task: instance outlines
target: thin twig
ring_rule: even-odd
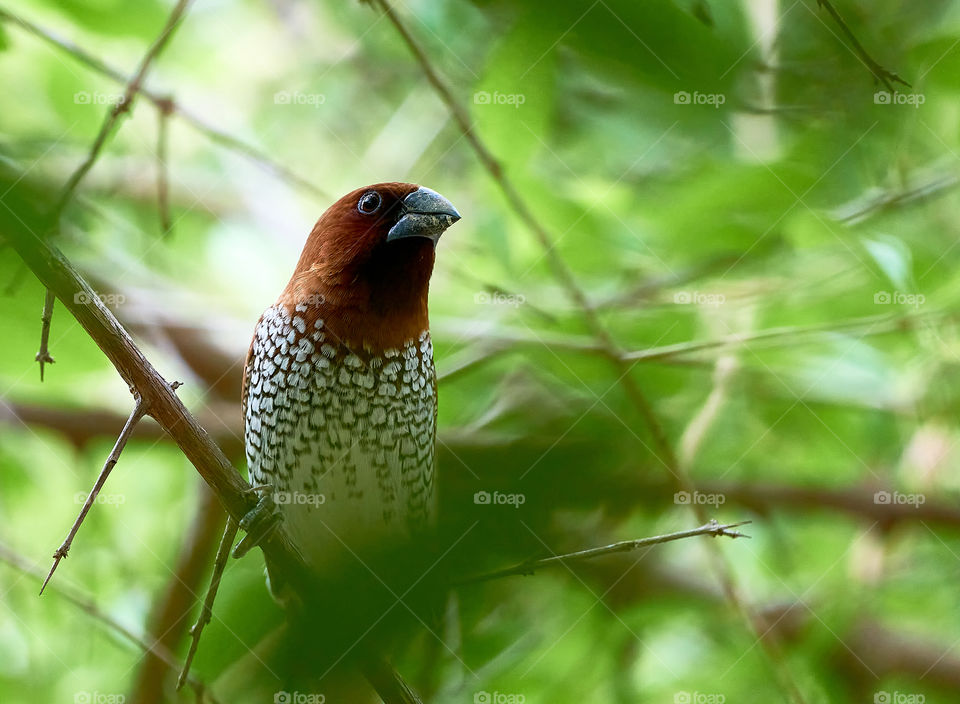
[[[112,132],[119,118],[130,110],[134,99],[152,63],[166,45],[180,22],[191,0],[179,0],[169,16],[165,26],[143,57],[136,72],[127,84],[121,100],[108,111],[97,136],[86,159],[72,174],[63,190],[57,208],[57,212],[63,212],[79,183],[96,162],[104,144]]]
[[[44,379],[44,364],[52,364],[56,361],[50,354],[48,349],[50,329],[55,301],[55,295],[50,289],[46,289],[43,309],[41,319],[42,323],[40,348],[35,357],[40,366],[40,375],[41,383]]]
[[[188,679],[191,666],[197,650],[204,627],[210,622],[212,615],[212,609],[230,552],[238,531],[238,523],[232,519],[228,518],[217,552],[211,579],[200,613],[196,622],[190,630],[191,638],[189,649],[177,682],[177,690],[180,690]]]
[[[833,6],[831,0],[817,0],[818,6],[826,10],[834,20],[850,42],[856,55],[868,69],[877,81],[882,83],[890,93],[896,93],[892,82],[896,82],[909,87],[913,86],[897,74],[886,69],[873,59],[858,40],[837,10]]]
[[[159,642],[150,643],[138,636],[101,609],[94,600],[79,592],[63,585],[53,585],[53,591],[100,623],[108,630],[116,633],[145,652],[152,654],[172,667],[179,667],[179,662],[171,652]],[[0,542],[0,560],[23,574],[40,579],[44,574],[40,568],[30,563],[28,559]],[[189,681],[196,692],[200,701],[208,700],[213,704],[217,702],[210,694],[203,682],[192,676]]]
[[[751,523],[749,520],[731,524],[722,524],[712,519],[707,523],[694,529],[639,539],[621,541],[608,545],[537,559],[528,560],[510,567],[455,581],[452,585],[457,586],[479,583],[515,575],[531,575],[538,569],[589,559],[611,554],[634,551],[641,548],[707,534],[714,537],[747,538],[751,537],[732,529]]]
[[[41,595],[52,577],[61,560],[67,556],[73,541],[85,518],[119,458],[134,428],[146,412],[146,408],[141,398],[137,395],[135,405],[120,434],[97,479],[66,538],[53,555],[54,562],[44,581],[40,591]]]
[[[167,110],[214,143],[218,144],[247,158],[282,179],[325,200],[329,200],[328,194],[306,179],[291,171],[264,151],[212,125],[169,98],[140,85],[136,87],[137,93],[148,100],[160,111]],[[92,53],[17,15],[0,6],[0,21],[4,20],[14,24],[52,46],[66,53],[84,65],[120,84],[128,84],[129,80],[122,72],[106,63]]]
[[[167,237],[172,233],[172,220],[169,201],[169,172],[168,161],[169,157],[168,140],[168,134],[170,111],[168,101],[164,108],[160,108],[157,113],[158,125],[156,162],[157,160],[157,201],[161,231],[162,236]]]

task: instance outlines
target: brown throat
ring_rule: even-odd
[[[300,304],[301,314],[311,327],[319,317],[331,341],[339,341],[355,352],[381,353],[388,349],[400,349],[405,342],[418,339],[420,333],[429,329],[427,306],[429,281],[435,259],[434,244],[424,237],[381,244],[374,248],[369,257],[354,266],[333,270],[321,259],[311,259],[309,248],[305,249],[297,269],[278,300],[292,313]]]

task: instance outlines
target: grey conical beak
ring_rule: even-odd
[[[420,187],[404,198],[402,215],[398,221],[389,231],[386,238],[388,242],[407,237],[426,237],[436,243],[442,233],[461,218],[460,214],[449,201],[438,193],[428,188]]]

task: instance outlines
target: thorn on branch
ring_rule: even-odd
[[[715,537],[744,538],[752,537],[733,529],[753,522],[748,520],[730,524],[722,524],[712,519],[705,524],[694,529],[645,538],[617,542],[609,545],[536,559],[531,559],[510,567],[455,581],[452,586],[461,586],[516,575],[532,575],[536,570],[546,567],[594,558],[599,556],[632,551],[645,547],[703,535]]]
[[[67,557],[73,541],[91,507],[97,498],[112,470],[117,463],[122,452],[137,423],[141,420],[146,411],[146,407],[141,398],[137,396],[134,408],[126,422],[120,434],[97,479],[66,538],[53,554],[54,561],[44,581],[40,591],[41,596],[52,577],[61,560]]]
[[[230,551],[238,531],[238,523],[232,519],[228,517],[224,532],[220,542],[216,556],[211,580],[200,613],[196,622],[190,629],[191,641],[184,664],[179,676],[176,688],[178,692],[188,680],[191,666],[198,647],[202,631],[212,618],[212,607],[216,597]]]
[[[44,364],[52,364],[56,361],[50,354],[48,349],[50,328],[51,324],[55,299],[54,293],[50,289],[46,289],[44,304],[41,319],[42,323],[40,348],[35,357],[40,366],[40,375],[41,383],[44,379]]]
[[[872,58],[856,37],[839,13],[832,4],[831,0],[817,0],[819,7],[827,11],[850,42],[854,52],[871,73],[876,82],[882,83],[887,90],[892,94],[897,91],[892,83],[899,83],[908,87],[912,87],[910,83],[897,74],[885,68]]]

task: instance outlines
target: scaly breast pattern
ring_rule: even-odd
[[[428,526],[434,514],[436,406],[436,381],[430,337],[426,330],[399,349],[387,350],[381,355],[357,354],[326,333],[322,319],[308,324],[304,304],[290,311],[281,303],[266,311],[257,326],[247,370],[245,421],[245,444],[251,483],[270,486],[288,531],[310,563],[320,565],[329,546],[341,541],[353,551],[363,551],[363,546],[385,538],[398,539],[411,536]]]

